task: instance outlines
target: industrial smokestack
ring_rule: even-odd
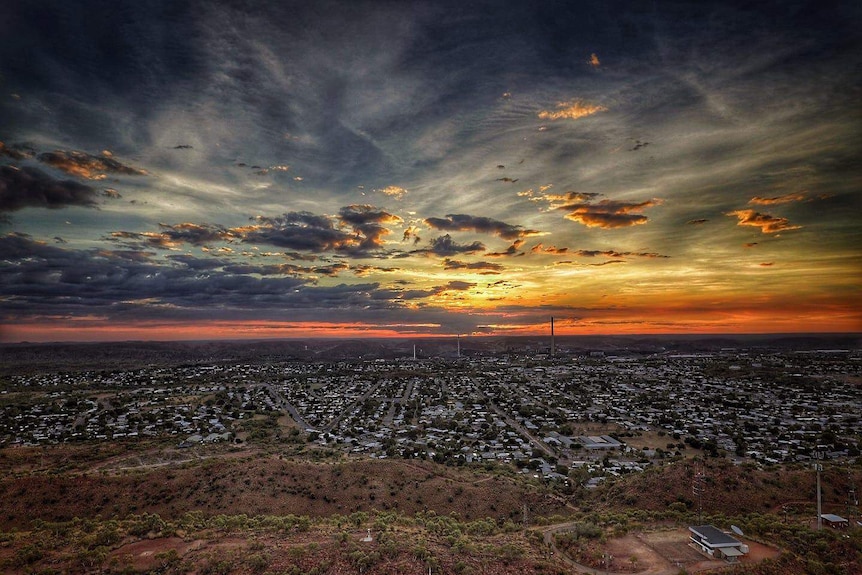
[[[457,337],[457,357],[459,358],[461,357],[460,338],[460,334],[458,334]]]
[[[554,329],[554,319],[552,316],[550,319],[551,341],[551,345],[550,350],[551,356],[555,356],[555,341],[554,336],[555,338]]]

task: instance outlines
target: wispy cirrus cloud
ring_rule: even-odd
[[[607,260],[602,262],[596,263],[589,263],[587,264],[576,262],[572,260],[566,260],[562,261],[554,262],[554,266],[561,266],[584,267],[601,267],[609,265],[620,264],[626,263],[625,260]]]
[[[762,233],[769,234],[799,229],[803,226],[792,225],[787,218],[774,216],[760,213],[754,210],[738,210],[726,213],[727,216],[735,216],[738,220],[737,226],[747,226],[756,227],[760,229]]]
[[[609,250],[584,250],[586,249],[571,250],[568,248],[545,247],[540,243],[531,248],[531,253],[539,253],[555,255],[565,255],[592,258],[592,257],[603,256],[613,258],[623,258],[632,257],[654,259],[662,259],[670,257],[654,252],[640,252]]]
[[[608,108],[604,106],[586,103],[579,100],[568,102],[558,102],[556,110],[542,110],[537,114],[540,119],[556,120],[565,119],[577,119],[593,115],[600,112],[608,111]]]

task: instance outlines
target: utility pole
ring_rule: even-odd
[[[816,488],[817,510],[817,530],[822,530],[822,517],[821,484],[820,475],[824,467],[819,463],[815,463],[814,465],[816,473]],[[815,455],[816,459],[820,460],[823,457],[823,453],[818,451]]]

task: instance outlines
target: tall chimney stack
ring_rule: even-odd
[[[551,339],[551,345],[550,350],[551,356],[554,356],[555,354],[554,324],[554,320],[553,315],[550,319]]]

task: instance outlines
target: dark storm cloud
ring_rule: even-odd
[[[227,241],[235,239],[236,235],[231,231],[219,225],[207,224],[183,223],[174,225],[162,224],[158,224],[162,231],[161,234],[168,238],[171,242],[178,243],[187,243],[195,245],[204,245],[216,242]]]
[[[441,286],[438,288],[441,292],[444,291],[466,291],[477,285],[476,283],[457,280],[453,280],[448,282],[445,286]]]
[[[357,243],[353,235],[335,227],[335,223],[325,216],[321,216],[308,212],[288,212],[282,216],[273,218],[265,217],[256,218],[257,224],[242,229],[242,239],[245,243],[264,244],[296,250],[319,252],[342,250]]]
[[[466,291],[476,286],[476,283],[457,280],[451,280],[447,284],[435,286],[429,289],[397,290],[386,290],[386,298],[401,300],[412,300],[423,299],[443,294],[452,291]]]
[[[425,223],[432,228],[443,231],[473,231],[495,235],[504,239],[513,240],[540,234],[537,230],[524,229],[522,226],[509,224],[505,222],[482,216],[474,216],[466,214],[449,214],[444,218],[433,217],[425,219]]]
[[[89,186],[70,180],[58,180],[35,167],[25,167],[21,168],[5,165],[0,167],[0,212],[5,212],[18,210],[28,207],[33,207],[55,209],[73,206],[93,207],[97,205],[98,192]]]
[[[391,267],[382,267],[362,264],[351,267],[351,271],[357,276],[362,277],[376,273],[393,273],[399,271],[399,268]]]
[[[0,156],[7,156],[14,160],[23,160],[32,157],[35,152],[33,149],[25,145],[13,145],[10,147],[6,146],[3,142],[0,142]]]
[[[0,298],[4,299],[4,319],[19,314],[33,317],[62,314],[87,316],[94,313],[115,319],[145,319],[160,316],[167,310],[179,317],[204,314],[212,319],[235,316],[239,312],[262,317],[281,317],[292,309],[368,309],[372,300],[380,310],[396,305],[396,297],[371,298],[380,286],[375,283],[329,286],[315,286],[313,274],[333,276],[349,267],[341,263],[306,268],[287,264],[283,266],[244,266],[213,258],[197,258],[187,255],[169,256],[165,262],[155,261],[153,252],[138,252],[122,250],[74,250],[51,246],[35,240],[25,234],[12,233],[0,237]],[[433,292],[468,289],[467,282],[451,282]]]
[[[459,244],[453,240],[449,234],[444,235],[434,238],[430,240],[430,247],[410,252],[416,254],[422,254],[435,255],[443,257],[448,257],[459,254],[467,254],[485,251],[485,245],[478,241],[475,241],[470,244]]]
[[[254,225],[230,228],[215,224],[201,223],[159,224],[160,232],[139,232],[119,231],[111,233],[111,238],[116,241],[134,241],[165,249],[173,249],[185,244],[205,246],[220,242],[237,242],[275,246],[318,253],[335,252],[358,256],[370,255],[379,251],[383,246],[383,238],[392,232],[384,224],[402,222],[400,217],[367,205],[352,205],[341,208],[336,219],[307,212],[289,212],[277,217],[259,216],[253,219]],[[283,254],[292,259],[311,260],[315,258],[293,253]],[[350,228],[352,232],[345,231],[345,227]]]
[[[180,243],[171,240],[166,234],[151,232],[138,232],[116,231],[111,233],[105,240],[118,243],[128,247],[145,247],[163,249],[174,249],[179,247]]]
[[[111,157],[110,152],[100,156],[96,156],[80,151],[73,151],[55,150],[57,151],[43,153],[38,156],[39,161],[69,174],[87,179],[98,180],[106,178],[108,174],[123,175],[146,175],[146,171],[125,165]]]
[[[382,224],[396,224],[402,222],[402,218],[370,205],[351,205],[343,207],[339,210],[338,217],[341,222],[352,227],[360,242],[356,251],[360,252],[378,249],[383,246],[383,237],[392,232]]]
[[[446,258],[443,263],[444,270],[460,270],[477,271],[491,273],[498,273],[505,269],[503,265],[495,263],[481,261],[475,262],[467,262]]]
[[[251,264],[228,264],[223,266],[223,271],[230,274],[257,275],[267,276],[274,275],[282,275],[296,277],[308,277],[320,275],[331,277],[336,277],[343,271],[347,270],[350,266],[344,263],[336,263],[320,266],[301,266],[290,264],[257,265]]]
[[[103,250],[105,249],[94,252],[98,255],[110,259],[115,259],[126,260],[134,262],[151,262],[153,257],[157,252],[138,250]]]

